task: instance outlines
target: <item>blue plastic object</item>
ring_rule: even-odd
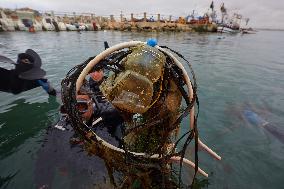
[[[150,47],[155,47],[157,44],[157,40],[152,38],[151,38],[147,40],[147,45],[152,46]]]
[[[41,86],[42,86],[43,89],[47,92],[49,92],[50,88],[49,83],[47,82],[45,82],[41,80],[37,80],[38,84]]]

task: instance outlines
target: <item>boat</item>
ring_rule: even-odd
[[[242,28],[241,31],[242,34],[256,34],[256,31],[251,28]]]
[[[228,11],[227,13],[227,7],[226,9],[223,2],[220,9],[222,15],[221,22],[218,23],[217,32],[221,33],[225,33],[234,34],[240,33],[240,25],[242,17],[243,16],[237,13],[233,13],[233,15],[229,15]]]
[[[244,26],[240,27],[242,28],[240,29],[242,34],[256,34],[257,31],[250,27],[248,27],[248,23],[250,19],[248,18],[243,19],[245,20],[245,22]]]
[[[240,33],[240,30],[238,29],[233,29],[232,27],[224,26],[226,25],[222,26],[218,26],[217,28],[217,32],[221,33],[225,33],[234,34]]]
[[[108,169],[111,182],[116,185],[112,172],[116,170],[124,175],[120,184],[124,188],[132,185],[135,180],[145,188],[156,186],[166,181],[168,188],[181,187],[172,179],[172,164],[176,163],[194,168],[195,172],[207,177],[207,173],[183,156],[188,143],[179,144],[183,138],[189,140],[195,140],[196,146],[202,148],[218,161],[222,159],[199,139],[196,130],[195,112],[196,98],[196,83],[194,73],[190,66],[193,77],[189,77],[187,71],[178,58],[190,64],[181,54],[172,54],[173,50],[165,46],[158,46],[155,40],[149,39],[147,43],[139,41],[124,42],[111,47],[105,43],[106,50],[96,56],[88,58],[84,63],[77,65],[69,71],[62,81],[62,100],[64,109],[71,125],[75,131],[83,140],[84,148],[90,154],[98,156],[104,160]],[[93,110],[100,111],[101,103],[105,107],[112,105],[123,119],[123,133],[120,139],[121,145],[116,145],[99,135],[97,124],[104,120],[99,114],[92,118],[88,112]],[[88,89],[88,84],[86,80],[92,72],[103,69],[107,74],[104,80],[99,85],[100,95],[96,92]],[[182,119],[189,114],[190,119],[186,133],[180,138],[173,139],[179,130]],[[181,150],[176,148],[178,144],[185,147]],[[186,103],[184,108],[181,102],[182,98]],[[85,107],[83,103],[82,96],[85,96]],[[199,149],[195,148],[195,158]],[[129,168],[136,171],[129,173]],[[164,167],[162,171],[157,167]]]
[[[194,31],[201,32],[215,32],[217,31],[216,18],[216,12],[214,9],[214,4],[212,0],[212,2],[210,6],[210,9],[202,16],[198,16],[195,11],[194,9],[191,14],[186,17],[186,23],[190,25],[190,26]],[[211,8],[211,12],[210,10]]]

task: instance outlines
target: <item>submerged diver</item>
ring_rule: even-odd
[[[14,64],[16,69],[8,70],[0,67],[0,91],[14,94],[18,94],[40,86],[50,95],[56,96],[56,91],[44,77],[46,73],[41,67],[42,62],[40,56],[36,52],[31,49],[28,49],[23,53],[18,54],[18,58],[16,63],[10,59],[4,56],[0,56],[0,62]]]
[[[118,110],[110,103],[102,93],[99,88],[104,78],[104,72],[102,68],[95,68],[89,75],[90,77],[88,81],[84,79],[84,83],[78,92],[76,96],[76,108],[79,113],[82,120],[89,128],[103,135],[109,135],[103,137],[108,139],[108,141],[113,141],[110,143],[119,145],[121,140],[123,129],[123,123],[124,121]],[[69,119],[64,106],[61,106],[60,110],[61,114],[61,118],[54,127],[60,130],[66,130],[69,123]],[[80,138],[79,139],[76,134],[69,140],[73,144],[77,144],[82,142]]]
[[[81,88],[76,98],[77,102],[76,106],[78,110],[81,115],[83,120],[87,125],[96,130],[97,129],[107,128],[108,132],[114,137],[119,140],[122,135],[121,132],[122,127],[123,119],[119,112],[105,97],[100,90],[100,85],[103,80],[104,76],[103,69],[99,68],[90,73],[90,77],[89,82],[85,84],[88,88],[86,90],[86,86]]]

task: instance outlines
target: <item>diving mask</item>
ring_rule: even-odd
[[[77,95],[77,100],[76,107],[78,111],[82,117],[83,118],[87,120],[89,120],[91,117],[93,112],[93,108],[92,104],[93,105],[92,101],[89,97],[88,95]]]

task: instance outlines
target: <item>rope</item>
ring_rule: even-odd
[[[178,177],[179,177],[178,187],[181,188],[181,180],[182,164],[185,154],[185,152],[190,142],[195,138],[195,172],[192,184],[191,186],[193,187],[195,177],[198,170],[198,141],[197,120],[199,112],[199,104],[197,94],[197,87],[195,75],[189,62],[179,53],[165,46],[161,46],[162,48],[166,48],[170,50],[187,62],[191,71],[191,74],[193,78],[193,99],[189,102],[187,93],[182,87],[185,83],[182,77],[173,80],[176,84],[186,102],[187,106],[180,114],[169,128],[164,130],[164,132],[169,133],[181,123],[182,119],[186,117],[194,106],[196,102],[198,109],[197,115],[194,118],[194,127],[181,136],[174,144],[174,149],[167,155],[161,153],[163,145],[161,145],[151,154],[160,154],[160,165],[162,170],[165,166],[170,158],[177,155],[181,155],[180,166]],[[96,133],[87,125],[83,123],[75,106],[76,102],[76,83],[81,73],[86,67],[90,61],[96,57],[91,57],[82,63],[76,66],[70,70],[62,81],[62,101],[71,122],[71,124],[75,131],[79,133],[87,142],[92,143],[92,140],[97,141]],[[118,73],[124,71],[123,67],[119,64],[121,60],[127,56],[131,51],[121,51],[115,52],[100,61],[97,65],[102,67],[107,70],[111,70]],[[139,168],[152,169],[146,165],[150,165],[147,158],[138,156],[131,152],[128,148],[123,137],[122,139],[122,149],[124,152],[124,162],[131,167],[137,167],[139,164]],[[158,125],[171,116],[171,114],[159,119],[159,114],[142,123],[136,125],[136,126],[126,130],[123,135],[125,135],[145,129]],[[166,71],[175,77],[180,73],[179,68],[174,66],[173,60],[165,54],[167,58],[167,63],[164,70]],[[164,97],[161,94],[167,90],[161,86],[158,93],[158,97],[151,103],[151,107],[158,101]],[[175,152],[174,150],[177,146],[186,136],[186,140],[182,148],[179,152]],[[166,179],[162,173],[162,186],[166,186]],[[163,77],[160,82],[163,83],[170,78]],[[161,140],[167,141],[167,134]],[[93,137],[87,137],[87,133],[91,133]]]

